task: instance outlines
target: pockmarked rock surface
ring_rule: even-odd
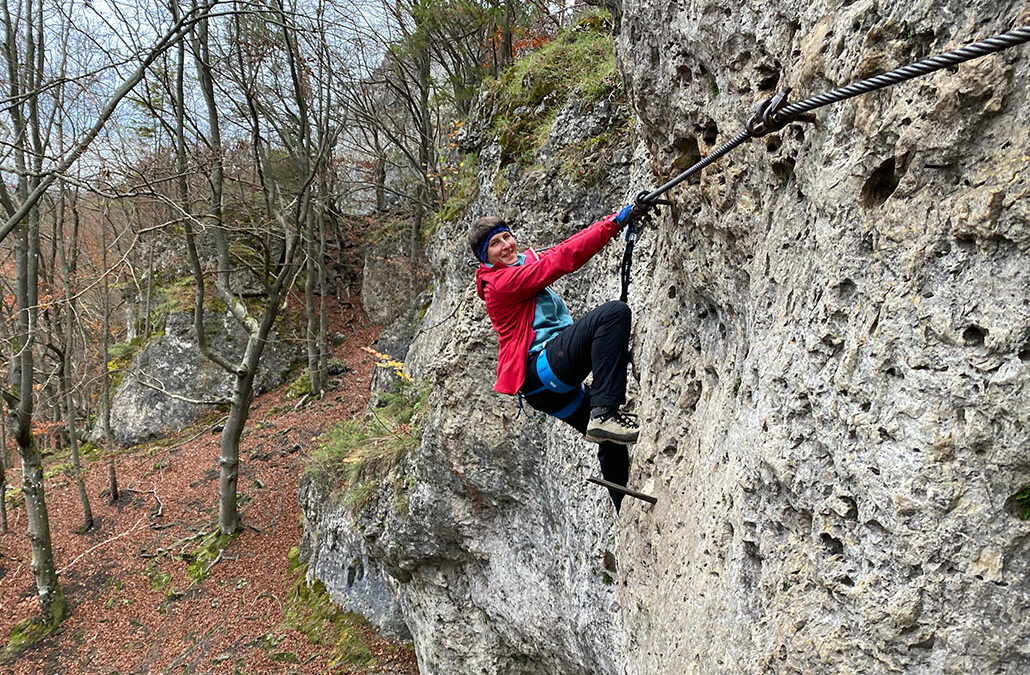
[[[625,663],[636,672],[798,672],[1015,673],[1030,670],[1030,522],[1021,519],[1011,500],[1030,480],[1030,86],[1030,50],[1025,46],[818,111],[815,124],[793,126],[745,146],[675,195],[677,207],[656,232],[640,303],[650,311],[637,333],[645,440],[636,447],[633,481],[653,487],[660,501],[653,511],[633,510],[621,521],[624,619],[632,646]],[[798,99],[1028,23],[1027,5],[1019,2],[812,3],[778,2],[729,8],[710,2],[625,2],[616,51],[649,148],[665,171],[735,135],[758,101],[789,85]]]
[[[610,157],[602,186],[585,189],[548,164],[528,170],[500,165],[496,148],[481,151],[480,194],[461,221],[444,226],[430,244],[434,298],[406,354],[407,367],[434,392],[421,446],[394,469],[380,494],[350,518],[365,555],[385,572],[425,673],[783,673],[792,672],[1021,673],[1030,669],[1030,521],[1022,519],[1030,477],[1030,100],[1030,50],[1022,47],[819,111],[816,120],[752,142],[671,193],[676,204],[643,232],[633,273],[634,355],[629,395],[642,423],[641,441],[632,449],[631,485],[659,498],[655,507],[628,500],[617,519],[604,493],[583,480],[598,473],[591,446],[552,419],[516,415],[516,402],[492,392],[497,341],[473,288],[463,233],[478,215],[497,211],[511,220],[521,244],[553,244],[638,192],[662,182],[737,132],[758,101],[789,85],[800,98],[1030,21],[1025,3],[776,2],[739,6],[700,1],[674,2],[616,2],[616,53],[637,120],[637,139]],[[555,284],[575,316],[618,294],[619,245],[612,244],[576,275]],[[555,128],[547,149],[577,134]]]
[[[111,428],[114,439],[123,446],[130,446],[186,427],[213,409],[216,401],[231,395],[232,377],[202,354],[197,344],[191,313],[173,313],[167,317],[163,334],[149,342],[133,360],[112,398]],[[274,333],[265,349],[255,384],[255,393],[260,393],[283,383],[298,357],[297,347],[291,343],[280,341]],[[210,316],[206,326],[208,343],[230,358],[240,358],[246,346],[246,334],[231,316]],[[102,425],[96,424],[91,435],[98,440],[102,438]]]
[[[618,132],[602,166],[609,179],[597,188],[568,182],[557,163],[526,169],[499,166],[499,148],[488,145],[480,154],[479,195],[459,222],[447,223],[430,243],[426,258],[433,264],[432,301],[410,339],[405,368],[433,392],[420,446],[386,477],[368,504],[356,511],[346,497],[320,498],[313,482],[302,487],[306,540],[304,551],[314,573],[345,608],[373,605],[366,614],[379,626],[389,626],[397,609],[415,644],[422,673],[615,673],[626,648],[616,593],[618,534],[607,494],[584,480],[597,472],[596,447],[531,411],[516,420],[516,401],[492,391],[497,343],[481,302],[474,294],[465,233],[476,217],[496,212],[511,220],[518,238],[528,246],[550,246],[606,214],[628,198],[634,136],[625,104],[573,102],[558,118],[545,147],[554,154],[600,124]],[[619,243],[612,243],[611,252],[588,264],[581,274],[555,284],[574,313],[586,311],[589,294],[606,300],[618,296],[617,263]],[[386,581],[372,594],[348,573],[360,560],[366,579],[383,574]],[[502,174],[509,187],[499,191],[495,185]],[[379,592],[384,586],[392,589],[393,597]]]

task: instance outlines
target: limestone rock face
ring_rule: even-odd
[[[1026,46],[818,111],[816,124],[794,126],[745,146],[674,194],[678,206],[657,231],[639,303],[649,310],[636,329],[645,436],[635,450],[634,483],[653,488],[660,501],[655,510],[633,509],[621,520],[624,618],[632,649],[625,662],[638,672],[1020,672],[1030,668],[1030,525],[1011,508],[1011,497],[1030,482],[1030,176],[1029,50]],[[803,98],[1028,22],[1026,3],[777,2],[731,7],[704,1],[677,3],[625,2],[616,51],[648,145],[667,176],[736,133],[757,102],[788,85]]]
[[[516,414],[515,400],[492,392],[497,340],[474,291],[463,232],[477,216],[497,211],[511,220],[520,244],[554,244],[645,188],[661,183],[737,132],[758,101],[789,85],[799,98],[1025,23],[1030,17],[1021,2],[772,2],[738,5],[697,0],[676,3],[642,0],[618,5],[617,52],[642,139],[610,155],[601,187],[584,188],[556,167],[524,171],[500,164],[496,147],[481,152],[480,195],[462,221],[442,227],[427,255],[434,267],[433,300],[406,354],[408,369],[434,389],[422,445],[395,469],[388,489],[350,518],[348,531],[360,532],[360,552],[386,572],[425,673],[1015,673],[1030,670],[1030,524],[1016,495],[1030,483],[1030,130],[1030,48],[1023,47],[822,110],[816,122],[752,142],[671,193],[677,204],[643,232],[633,276],[634,355],[629,395],[642,422],[641,440],[632,450],[631,485],[659,497],[655,507],[627,499],[617,519],[605,494],[583,480],[598,473],[592,447],[556,420]],[[612,244],[578,273],[555,284],[574,316],[618,295],[619,245]],[[595,110],[558,114],[547,152],[597,126]]]
[[[407,243],[396,238],[389,238],[384,241],[371,245],[367,248],[362,276],[361,304],[366,313],[373,322],[383,325],[389,325],[398,320],[409,310],[418,272],[411,263]]]
[[[492,391],[496,362],[496,339],[481,301],[475,296],[465,231],[478,216],[496,212],[509,219],[521,244],[540,248],[556,243],[618,207],[629,197],[632,134],[625,105],[574,103],[559,116],[546,147],[553,153],[579,140],[602,120],[603,129],[624,129],[614,139],[615,149],[598,162],[608,180],[589,188],[568,179],[557,165],[523,171],[499,165],[499,148],[490,145],[482,152],[479,196],[459,222],[446,224],[431,242],[426,257],[434,266],[432,302],[410,340],[406,368],[432,389],[431,406],[419,449],[401,461],[368,505],[354,512],[340,496],[313,499],[310,485],[302,490],[309,569],[346,608],[373,601],[369,614],[378,625],[397,605],[413,638],[423,673],[618,673],[628,647],[617,593],[619,535],[607,493],[584,480],[597,472],[596,447],[531,410],[516,419],[517,401]],[[555,284],[574,314],[585,312],[588,294],[605,301],[618,295],[617,261],[622,249],[617,242],[576,275]],[[362,560],[366,575],[384,573],[397,601],[356,588],[345,579],[355,560]],[[501,174],[510,186],[498,195],[495,186]]]
[[[302,478],[299,488],[299,498],[305,521],[301,550],[302,557],[308,562],[309,578],[318,578],[329,591],[331,598],[345,610],[360,614],[369,620],[382,634],[395,639],[411,639],[394,590],[398,582],[384,572],[380,563],[370,557],[360,532],[354,529],[353,520],[346,509],[334,508],[335,498],[332,485],[309,475]]]
[[[207,359],[197,346],[192,315],[178,312],[167,317],[164,334],[148,343],[134,359],[112,399],[111,418],[112,434],[121,445],[128,446],[184,428],[214,407],[210,402],[231,395],[232,379],[221,368]],[[280,342],[273,336],[265,350],[255,384],[258,393],[282,384],[297,358],[296,347]],[[230,316],[212,317],[207,326],[208,343],[232,358],[241,358],[247,340],[242,330]],[[96,424],[92,435],[99,440],[102,434],[101,425]]]

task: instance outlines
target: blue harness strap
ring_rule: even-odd
[[[551,413],[555,418],[564,419],[573,414],[580,406],[585,396],[585,392],[582,385],[571,403],[557,412]]]
[[[551,368],[547,358],[546,348],[539,352],[536,362],[536,370],[542,386],[530,392],[525,392],[525,396],[530,396],[547,391],[563,394],[571,392],[578,388],[576,395],[570,403],[558,411],[550,414],[560,419],[564,419],[572,414],[578,409],[584,398],[585,392],[582,385],[575,386],[564,383],[556,376]]]
[[[546,349],[542,349],[539,353],[536,362],[536,366],[537,374],[543,386],[531,392],[526,392],[526,395],[532,395],[546,391],[551,391],[557,393],[566,393],[574,390],[577,387],[566,384],[559,380],[551,368],[547,358]]]

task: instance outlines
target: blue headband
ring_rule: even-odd
[[[510,229],[505,223],[492,228],[481,241],[476,251],[477,258],[483,263],[487,263],[487,252],[491,239],[496,235],[503,232],[511,233]]]

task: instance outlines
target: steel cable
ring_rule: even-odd
[[[639,195],[638,202],[652,202],[669,190],[705,168],[735,148],[754,137],[758,137],[780,129],[792,122],[801,120],[803,116],[819,108],[896,84],[971,60],[1007,49],[1030,41],[1030,26],[1021,26],[1010,31],[937,55],[898,68],[783,107],[788,90],[780,93],[759,105],[756,113],[748,121],[744,130],[668,182],[650,193]]]

